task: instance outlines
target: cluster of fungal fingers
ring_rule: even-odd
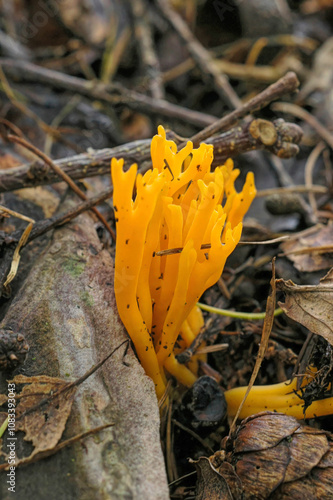
[[[166,371],[188,386],[192,385],[196,379],[196,361],[186,366],[178,363],[174,354],[189,346],[203,325],[202,315],[196,304],[202,293],[219,279],[227,258],[235,248],[241,237],[243,219],[256,193],[253,174],[249,172],[242,190],[239,194],[233,185],[240,171],[235,169],[231,160],[212,171],[213,149],[211,145],[202,144],[195,150],[191,142],[178,152],[176,144],[166,138],[165,131],[161,125],[151,143],[151,158],[153,168],[142,175],[137,173],[137,166],[133,165],[124,173],[122,160],[111,159],[111,171],[114,189],[113,201],[116,221],[115,293],[119,314],[134,344],[138,356],[147,374],[154,380],[158,398],[163,395],[166,383]]]
[[[298,383],[297,378],[276,384],[263,386],[253,386],[250,391],[242,407],[239,417],[241,419],[263,411],[272,411],[281,413],[292,416],[298,419],[311,418],[333,414],[333,397],[329,397],[331,393],[331,383],[327,388],[327,398],[311,402],[311,404],[306,405],[302,392],[314,378],[317,370],[310,366],[303,378],[300,388],[298,388]],[[237,387],[224,392],[227,403],[229,416],[234,417],[247,391],[247,387]]]

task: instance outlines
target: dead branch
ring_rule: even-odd
[[[294,72],[288,72],[286,75],[257,95],[239,108],[235,110],[191,137],[192,142],[197,145],[204,140],[219,132],[223,131],[232,126],[238,120],[255,111],[262,109],[274,100],[280,98],[280,96],[293,92],[299,87],[299,80]]]
[[[157,4],[164,15],[175,30],[185,43],[189,52],[198,65],[205,80],[212,77],[215,88],[224,101],[225,101],[233,108],[239,108],[241,105],[241,101],[238,96],[229,83],[228,80],[217,67],[215,62],[208,50],[203,47],[193,34],[185,22],[177,12],[171,8],[167,0],[157,0]]]
[[[162,99],[156,99],[134,91],[124,88],[124,86],[116,83],[110,84],[105,84],[98,81],[88,81],[81,78],[72,76],[56,71],[40,67],[34,64],[20,61],[14,61],[10,59],[0,58],[0,65],[8,78],[36,83],[42,83],[51,87],[73,92],[114,105],[121,104],[137,111],[139,110],[148,114],[159,115],[184,121],[200,127],[204,127],[215,122],[216,118],[210,115],[185,108]]]
[[[221,165],[228,157],[234,157],[247,151],[264,149],[284,158],[288,158],[297,154],[298,146],[302,133],[301,129],[297,125],[278,120],[271,122],[261,119],[257,119],[239,126],[206,141],[214,146],[214,159],[213,166]],[[72,179],[81,179],[97,175],[109,174],[111,158],[124,158],[125,164],[141,163],[150,158],[150,140],[141,140],[108,149],[98,150],[53,161],[53,163]],[[0,192],[7,192],[22,188],[55,183],[59,180],[57,174],[44,163],[38,161],[6,170],[0,171]],[[183,139],[169,132],[170,138],[179,144]]]

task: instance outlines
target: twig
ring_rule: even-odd
[[[284,120],[278,119],[272,122],[259,118],[250,121],[212,138],[205,141],[208,144],[214,144],[214,161],[222,163],[227,158],[252,150],[266,150],[282,158],[289,158],[294,156],[300,151],[298,146],[303,134],[302,129],[297,125],[290,123],[286,123]]]
[[[216,118],[210,115],[185,108],[162,99],[156,99],[125,88],[123,85],[111,84],[105,84],[98,81],[87,81],[81,78],[72,76],[56,71],[40,67],[34,64],[20,61],[17,62],[10,59],[0,58],[0,65],[11,78],[18,78],[25,81],[39,82],[49,86],[75,92],[88,97],[112,104],[122,104],[134,110],[139,110],[148,114],[155,114],[176,119],[187,122],[200,127],[204,127],[215,122]]]
[[[76,145],[66,140],[66,138],[62,136],[61,132],[54,127],[50,125],[45,122],[35,113],[16,97],[15,94],[11,88],[3,71],[0,64],[0,80],[7,97],[15,108],[16,108],[22,113],[35,121],[40,128],[46,133],[67,145],[72,149],[77,150]]]
[[[295,211],[301,214],[304,218],[307,225],[312,225],[317,223],[317,216],[312,210],[310,206],[300,194],[296,192],[291,197],[287,192],[283,193],[281,192],[278,194],[273,196],[266,201],[266,207],[268,208],[267,202],[272,208],[268,210],[276,214],[288,213],[291,211]],[[268,160],[269,164],[274,170],[281,184],[284,188],[289,187],[293,187],[294,183],[290,175],[285,168],[283,163],[280,158],[278,158],[272,155],[268,155]]]
[[[137,0],[134,2],[130,2],[134,19],[134,33],[137,40],[144,68],[144,73],[148,79],[148,84],[152,97],[156,99],[164,99],[164,91],[162,78],[160,68],[159,61],[155,51],[149,18],[147,14],[148,10],[148,6],[145,0]]]
[[[242,245],[265,245],[274,244],[278,242],[284,241],[285,239],[289,239],[289,235],[284,235],[286,236],[281,236],[273,239],[262,241],[241,241],[237,244]],[[155,252],[154,251],[153,257],[156,257],[176,254],[182,253],[183,247],[174,247],[176,248],[172,248]],[[211,244],[207,243],[208,244],[202,244],[200,248],[202,250],[211,248]]]
[[[233,125],[236,121],[250,113],[262,109],[273,101],[288,93],[294,92],[298,88],[299,84],[298,78],[294,72],[288,72],[286,75],[257,95],[239,108],[218,120],[198,133],[191,137],[191,141],[196,145],[217,133],[225,130]]]
[[[51,456],[55,454],[66,447],[70,446],[81,440],[85,438],[96,434],[102,431],[115,425],[114,423],[108,423],[110,424],[105,424],[89,430],[75,436],[59,443],[55,447],[51,449],[39,452],[30,459],[29,457],[19,460],[17,466],[21,466],[28,465],[34,463]],[[6,467],[0,466],[0,469]]]
[[[143,140],[133,142],[113,148],[94,151],[64,158],[53,162],[57,166],[73,179],[79,179],[99,175],[103,175],[110,172],[110,162],[112,157],[118,158],[124,158],[125,162],[140,162],[149,157],[150,145],[150,140]],[[44,162],[36,161],[36,162],[5,170],[0,170],[0,192],[6,192],[27,187],[31,187],[59,182],[59,177],[53,170],[48,168]]]
[[[271,122],[257,118],[249,123],[243,123],[239,126],[206,141],[214,146],[214,154],[213,167],[220,165],[229,157],[233,157],[250,150],[263,149],[277,154],[281,157],[289,157],[297,153],[298,149],[297,144],[301,137],[302,131],[297,125],[285,122],[281,119]],[[54,161],[63,171],[73,179],[80,179],[91,176],[108,174],[110,170],[110,164],[111,158],[124,158],[125,163],[141,163],[150,157],[150,140],[141,140],[122,145],[111,149],[98,150]],[[45,164],[33,163],[31,164],[0,171],[0,192],[10,191],[22,188],[57,182],[58,178],[54,171],[46,168]],[[179,144],[182,139],[169,131],[168,137]]]
[[[59,177],[63,179],[76,194],[83,200],[87,200],[87,196],[82,192],[71,178],[57,165],[45,154],[33,145],[21,137],[18,137],[12,134],[7,134],[6,139],[10,141],[21,145],[33,153],[44,161]],[[98,211],[96,207],[92,207],[91,209],[106,228],[115,241],[115,233],[109,225],[103,215]]]
[[[100,75],[100,78],[103,83],[107,83],[111,81],[118,68],[121,59],[131,37],[131,29],[126,25],[119,34],[117,24],[115,18],[110,18],[112,19],[108,37],[105,42],[105,49],[103,53]]]
[[[176,358],[179,363],[184,364],[188,363],[199,347],[203,341],[206,333],[210,328],[213,322],[213,318],[209,318],[207,322],[205,324],[200,330],[199,334],[195,337],[190,346],[182,352],[176,355]]]
[[[246,392],[240,405],[237,411],[233,421],[230,427],[229,436],[233,434],[236,426],[236,422],[240,414],[240,412],[251,389],[254,383],[257,376],[267,348],[270,334],[272,329],[275,313],[278,310],[275,310],[276,294],[275,269],[275,256],[272,261],[272,276],[270,284],[271,286],[271,290],[267,298],[265,316],[259,348],[252,374]]]
[[[300,193],[310,193],[327,194],[329,190],[327,187],[319,185],[313,185],[309,186],[305,185],[297,185],[293,186],[276,188],[270,188],[263,190],[257,191],[256,197],[264,197],[269,196],[273,194]]]
[[[271,107],[274,111],[278,111],[291,114],[307,122],[326,142],[333,150],[333,136],[326,127],[322,124],[312,115],[307,111],[296,104],[279,102],[278,103],[274,103]]]
[[[55,390],[37,403],[20,414],[17,420],[21,419],[27,415],[33,412],[37,409],[64,393],[66,393],[82,384],[86,380],[100,368],[107,360],[113,356],[115,352],[119,350],[123,345],[127,344],[123,357],[126,356],[129,344],[129,339],[122,342],[116,347],[100,361],[89,369],[85,374],[74,381],[66,384],[62,386],[59,390]],[[33,394],[31,393],[26,397],[30,397],[36,395],[37,393]]]
[[[53,228],[58,227],[67,223],[71,220],[75,218],[85,211],[90,210],[94,206],[111,197],[113,192],[113,186],[98,195],[93,197],[69,210],[64,213],[36,222],[34,227],[28,239],[28,243],[44,234]],[[15,235],[10,235],[14,238],[15,238]]]
[[[209,454],[214,454],[214,450],[210,447],[208,443],[196,433],[191,429],[187,427],[180,422],[175,419],[172,419],[172,423],[189,434],[195,439],[207,450]]]
[[[2,53],[9,57],[17,59],[28,60],[33,58],[33,54],[27,46],[22,44],[17,40],[13,37],[1,30],[0,31],[0,46],[2,50]],[[6,24],[3,18],[3,22],[2,27]],[[3,17],[3,11],[2,14]]]
[[[204,78],[207,79],[207,76],[212,76],[214,83],[216,89],[223,99],[233,108],[237,108],[241,106],[241,101],[236,93],[231,86],[226,78],[217,67],[214,60],[210,54],[200,43],[193,34],[187,25],[175,10],[171,8],[167,0],[157,0],[157,4],[164,15],[175,30],[185,43],[189,52],[198,65]]]
[[[312,176],[314,167],[317,160],[322,153],[326,147],[326,143],[322,141],[312,150],[309,156],[306,163],[305,167],[304,172],[306,187],[309,189],[308,194],[309,203],[314,213],[318,212],[317,211],[317,205],[314,193],[313,188]]]

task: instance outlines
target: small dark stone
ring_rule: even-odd
[[[195,383],[185,394],[180,405],[178,419],[184,423],[188,427],[195,429],[205,427],[211,428],[216,426],[225,418],[227,407],[223,392],[215,380],[208,376],[203,376],[196,381]]]

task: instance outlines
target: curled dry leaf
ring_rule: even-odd
[[[15,432],[22,430],[25,434],[24,440],[32,443],[34,449],[28,457],[18,457],[16,465],[27,463],[39,453],[51,450],[56,446],[62,435],[71,410],[76,389],[75,387],[63,392],[57,396],[51,397],[53,393],[61,391],[68,383],[58,378],[43,375],[39,376],[29,377],[22,375],[17,375],[11,382],[18,386],[18,384],[24,384],[21,392],[16,394],[16,399],[18,403],[16,407],[16,425]],[[8,467],[8,463],[6,462],[0,468]]]
[[[296,285],[290,280],[286,281],[282,279],[276,280],[277,289],[285,293],[285,303],[278,303],[288,317],[300,323],[314,333],[323,337],[332,345],[333,345],[333,268],[332,268],[325,277],[320,280],[320,284],[315,286],[309,285]]]
[[[333,266],[333,236],[332,223],[325,226],[319,223],[318,225],[304,231],[300,232],[292,238],[281,244],[281,248],[286,256],[292,261],[297,270],[301,271],[312,272],[327,269]]]
[[[244,419],[232,436],[224,443],[225,449],[216,453],[210,459],[203,457],[194,463],[198,472],[197,496],[195,500],[239,500],[255,499],[263,500],[268,498],[272,500],[296,498],[307,500],[333,498],[333,436],[327,432],[302,425],[292,417],[277,413],[266,412]]]

